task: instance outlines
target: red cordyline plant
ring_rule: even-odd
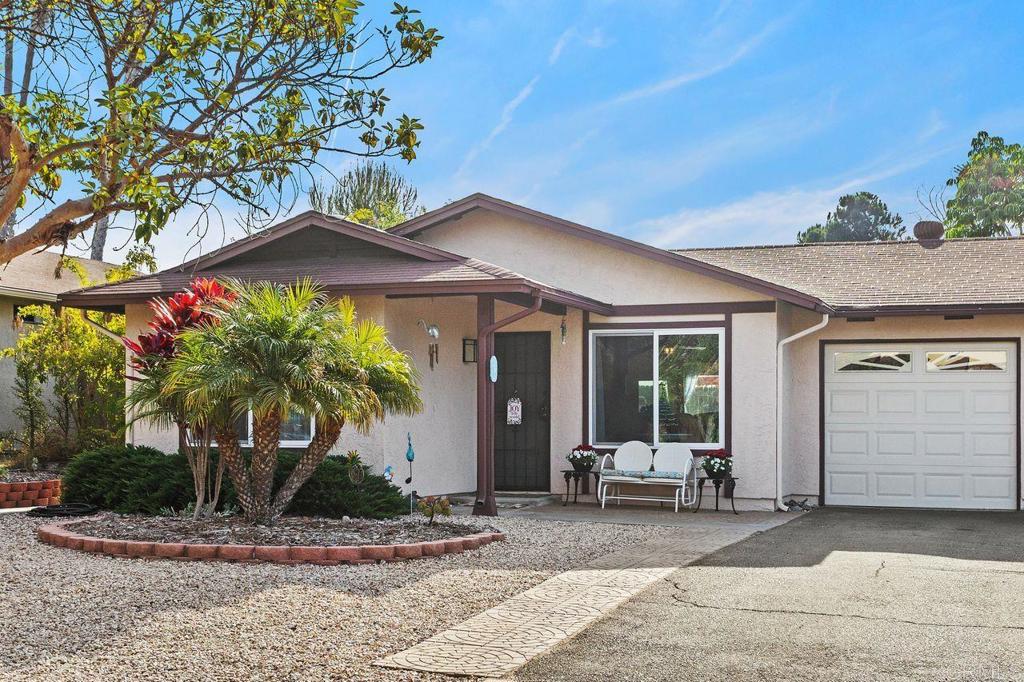
[[[148,303],[154,318],[148,323],[152,331],[138,336],[135,340],[124,337],[122,341],[131,354],[129,364],[139,375],[128,377],[135,382],[126,402],[135,414],[134,419],[147,419],[173,426],[186,436],[179,440],[192,472],[195,492],[194,519],[211,515],[218,504],[224,470],[224,463],[220,460],[215,468],[211,466],[210,414],[201,414],[187,408],[179,401],[163,393],[169,363],[176,355],[176,338],[185,331],[206,324],[214,324],[216,320],[209,312],[210,307],[233,302],[237,296],[213,279],[197,278],[185,290],[165,299],[154,299]]]

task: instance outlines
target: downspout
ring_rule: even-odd
[[[483,490],[478,489],[478,497],[474,506],[473,515],[497,516],[497,511],[494,487],[494,431],[493,416],[494,385],[487,376],[484,380],[485,398],[484,409],[484,419],[479,422],[485,429],[485,445],[483,457],[478,457],[478,468],[482,465],[485,470],[478,480],[486,483]],[[539,311],[543,300],[539,290],[532,290],[533,300],[531,306],[486,326],[478,330],[478,363],[488,363],[493,353],[493,336],[495,331]]]
[[[824,313],[820,322],[815,325],[780,340],[777,345],[776,384],[777,388],[776,405],[776,474],[775,478],[776,490],[776,511],[789,511],[783,502],[782,471],[783,428],[784,404],[783,386],[784,368],[784,356],[783,351],[785,346],[797,340],[821,330],[828,325],[830,318],[828,313]]]

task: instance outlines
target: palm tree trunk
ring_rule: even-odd
[[[273,520],[279,518],[291,502],[294,496],[312,475],[316,469],[324,460],[339,438],[343,423],[338,421],[323,419],[317,421],[314,435],[310,443],[292,471],[276,495],[270,514]]]
[[[274,474],[277,463],[282,418],[280,412],[272,411],[267,414],[253,417],[253,449],[250,469],[253,500],[253,506],[251,522],[258,523],[270,523],[274,520],[270,513]]]
[[[238,442],[238,435],[233,426],[230,425],[219,430],[216,435],[219,456],[226,467],[236,491],[237,498],[247,520],[252,520],[255,506],[251,478],[245,464],[244,457]]]

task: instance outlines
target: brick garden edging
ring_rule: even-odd
[[[468,536],[442,540],[390,545],[332,546],[267,546],[170,543],[116,540],[83,535],[65,527],[78,521],[41,525],[37,530],[37,537],[43,543],[74,550],[125,558],[168,559],[183,561],[225,561],[243,563],[273,563],[290,565],[308,563],[319,565],[364,564],[380,561],[399,561],[458,553],[479,548],[493,541],[504,541],[505,535],[499,532],[483,532]]]
[[[61,494],[61,479],[52,479],[51,480],[5,483],[0,483],[0,509],[42,506],[59,503]]]

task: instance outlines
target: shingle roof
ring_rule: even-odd
[[[1024,307],[1024,238],[1000,238],[996,239],[957,239],[932,243],[912,241],[870,243],[852,242],[773,246],[679,249],[674,252],[720,267],[814,296],[834,311],[844,313],[868,312],[895,313],[905,310],[934,309],[938,310],[1011,309]]]
[[[233,263],[229,261],[208,266],[201,261],[116,283],[71,291],[60,295],[60,301],[66,305],[101,309],[118,308],[128,302],[138,302],[180,291],[196,277],[233,278],[245,281],[266,281],[287,284],[308,276],[330,291],[351,293],[400,294],[508,293],[513,294],[541,291],[545,300],[605,312],[611,308],[608,304],[542,283],[496,265],[435,250],[446,256],[447,260],[430,260],[385,258],[356,262],[327,257],[261,262]]]
[[[57,294],[81,287],[77,274],[65,269],[61,272],[59,277],[55,274],[62,258],[60,253],[51,251],[42,251],[23,254],[11,260],[8,264],[0,266],[0,294],[18,298],[37,300],[54,300]],[[104,281],[106,270],[114,266],[105,262],[72,256],[71,258],[83,266],[89,278],[94,281]]]

